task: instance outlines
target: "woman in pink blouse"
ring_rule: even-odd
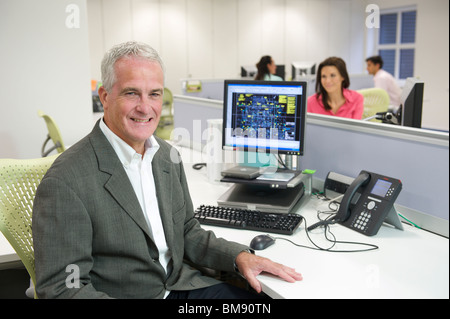
[[[360,93],[348,89],[350,82],[345,63],[341,58],[335,57],[330,57],[321,63],[318,68],[316,84],[316,93],[308,98],[307,107],[307,112],[355,119],[362,119],[364,98]]]

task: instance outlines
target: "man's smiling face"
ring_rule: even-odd
[[[118,136],[134,149],[138,153],[143,154],[145,141],[153,134],[157,127],[161,115],[163,99],[164,85],[164,77],[162,67],[156,62],[152,62],[142,58],[136,57],[126,57],[118,60],[114,66],[116,80],[109,93],[103,87],[99,89],[99,95],[104,108],[104,119],[107,126]]]

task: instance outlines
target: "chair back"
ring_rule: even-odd
[[[156,132],[155,133],[158,137],[169,140],[174,127],[173,112],[173,94],[168,88],[164,88],[163,102],[161,115]]]
[[[370,88],[366,89],[362,89],[357,91],[362,94],[364,98],[364,110],[362,118],[365,119],[374,115],[379,112],[387,112],[390,104],[390,99],[388,93],[384,89],[378,88]],[[375,119],[371,121],[379,121]]]
[[[37,187],[45,174],[56,158],[59,154],[47,157],[35,159],[0,159],[0,230],[16,252],[23,263],[30,276],[31,280],[35,286],[35,278],[34,255],[31,224],[33,203]]]
[[[50,116],[45,114],[42,110],[38,110],[38,115],[44,119],[48,130],[47,138],[42,147],[41,153],[42,157],[48,156],[52,151],[56,149],[58,153],[62,153],[65,149],[62,137],[59,129],[54,119]],[[46,145],[50,139],[54,142],[54,146],[47,150],[45,150]]]

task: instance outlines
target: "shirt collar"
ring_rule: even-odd
[[[354,98],[354,96],[350,90],[345,88],[343,90],[343,96],[347,103],[348,102],[353,102]],[[324,95],[320,94],[319,99],[321,101],[323,100],[323,96]]]
[[[344,87],[343,91],[343,95],[345,99],[347,102],[348,103],[353,103],[354,99],[354,95],[352,93],[349,89],[345,89]]]
[[[142,155],[138,153],[129,145],[125,142],[113,132],[109,128],[104,122],[103,117],[100,122],[100,128],[115,151],[123,165],[128,166],[134,161],[132,160],[142,159]],[[145,145],[144,160],[147,161],[152,162],[154,156],[159,149],[159,145],[154,136],[153,135],[145,141]]]

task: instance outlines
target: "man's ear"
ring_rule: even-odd
[[[106,104],[107,105],[108,96],[108,92],[106,90],[102,85],[98,90],[98,94],[101,102],[104,108]]]

